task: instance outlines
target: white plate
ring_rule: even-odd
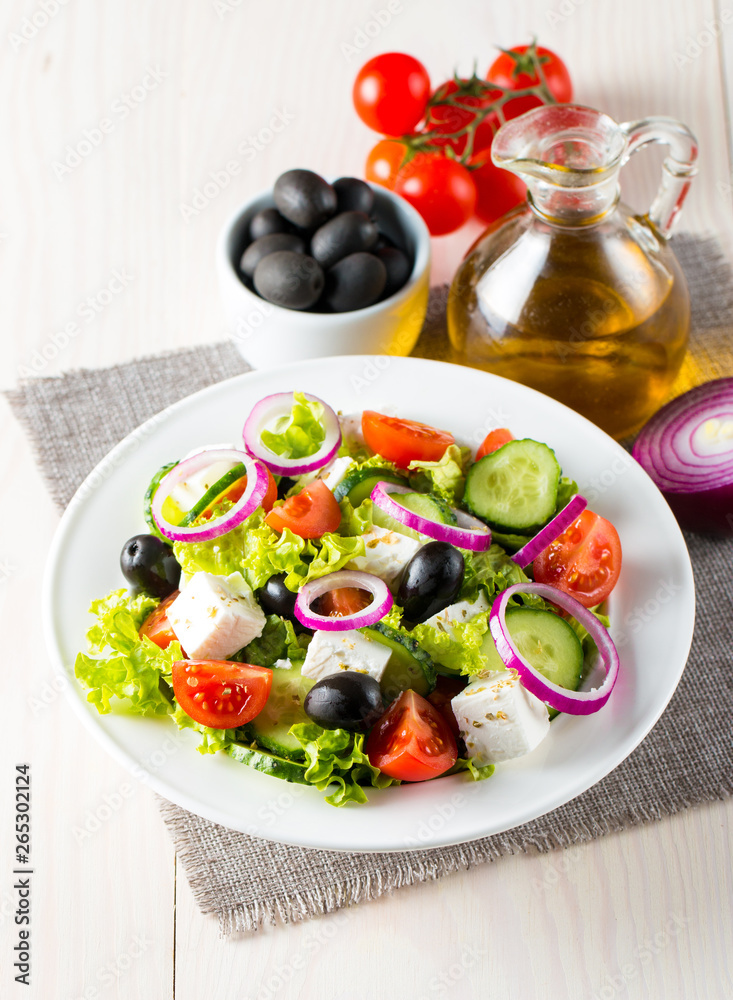
[[[387,851],[459,843],[513,828],[566,803],[608,774],[637,746],[659,718],[676,687],[688,656],[694,624],[694,587],[688,553],[676,521],[651,480],[617,443],[576,413],[527,387],[474,370],[421,359],[353,357],[320,359],[238,377],[192,395],[146,423],[116,447],[87,480],[64,515],[53,544],[44,582],[44,625],[51,656],[76,711],[103,747],[166,798],[225,826],[273,840],[317,848]],[[463,775],[369,792],[369,805],[333,808],[311,787],[289,784],[247,768],[223,754],[199,755],[191,732],[181,733],[169,722],[119,714],[99,715],[72,676],[76,651],[84,648],[90,600],[124,584],[117,563],[125,539],[144,529],[142,499],[149,480],[158,466],[209,442],[237,441],[250,406],[266,394],[297,389],[314,393],[345,413],[373,407],[450,429],[460,442],[476,446],[493,426],[509,426],[517,437],[535,437],[553,447],[565,473],[576,479],[591,508],[609,518],[618,528],[623,548],[623,572],[611,599],[612,631],[621,655],[621,674],[608,705],[595,716],[557,718],[547,739],[530,756],[497,767],[494,777],[476,784]]]

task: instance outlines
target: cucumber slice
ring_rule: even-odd
[[[388,662],[381,680],[382,693],[386,699],[391,700],[404,690],[411,689],[424,697],[433,689],[436,679],[436,666],[429,655],[414,639],[383,623],[379,622],[362,630],[372,639],[389,648],[392,654]]]
[[[271,691],[264,708],[246,727],[247,735],[259,745],[281,757],[291,760],[300,760],[304,758],[304,751],[301,744],[289,732],[292,725],[311,721],[303,709],[303,703],[308,690],[313,686],[314,680],[302,676],[300,664],[288,670],[276,667],[272,669],[273,677]]]
[[[335,499],[340,502],[346,496],[354,508],[358,507],[364,500],[370,496],[373,489],[377,482],[384,481],[404,486],[408,485],[406,479],[401,477],[389,468],[368,467],[348,473],[333,491]]]
[[[562,618],[554,612],[529,608],[511,608],[505,613],[507,628],[517,648],[524,658],[549,681],[570,690],[578,690],[583,674],[584,655],[581,643],[572,627]],[[481,650],[489,661],[488,669],[495,670],[506,669],[489,632],[487,634]],[[555,710],[550,709],[550,718],[558,714]]]
[[[226,473],[208,489],[205,493],[183,517],[179,526],[186,526],[194,523],[197,518],[212,505],[245,474],[245,469],[243,463],[239,463]]]
[[[458,522],[456,516],[451,508],[443,499],[430,494],[415,493],[394,494],[393,499],[408,510],[433,521],[448,525],[454,525]],[[374,505],[372,515],[374,524],[380,527],[407,535],[423,542],[425,536],[403,524]]]
[[[152,500],[159,485],[164,476],[179,463],[175,461],[164,464],[154,475],[146,491],[144,499],[144,516],[151,533],[169,545],[171,541],[161,534],[156,525],[152,513]]]
[[[237,743],[229,746],[226,752],[237,761],[269,775],[291,782],[309,784],[305,777],[306,765],[293,761],[284,759],[261,749]]]
[[[551,518],[555,510],[561,470],[553,451],[545,444],[529,439],[510,441],[473,465],[467,475],[464,502],[470,511],[488,522],[490,526],[508,534],[530,533],[539,528]]]

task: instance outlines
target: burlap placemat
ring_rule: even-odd
[[[687,539],[695,572],[697,592],[697,624],[688,666],[671,704],[650,735],[624,763],[592,789],[553,812],[509,832],[455,847],[386,854],[354,854],[300,849],[258,839],[223,828],[161,799],[160,808],[201,910],[217,914],[223,932],[256,930],[264,922],[300,920],[375,897],[391,890],[514,853],[565,847],[667,815],[733,793],[732,733],[733,697],[733,543],[689,534]],[[231,345],[223,344],[175,352],[106,369],[72,371],[61,377],[31,379],[6,395],[29,437],[52,497],[62,510],[90,469],[126,434],[166,405],[207,385],[248,369]],[[733,276],[715,240],[686,236],[674,243],[692,292],[694,333],[689,360],[679,380],[679,388],[733,372]],[[447,358],[442,335],[445,289],[436,289],[432,297],[428,321],[415,354]]]

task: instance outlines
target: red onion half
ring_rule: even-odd
[[[296,600],[294,612],[299,621],[307,628],[324,631],[346,631],[374,624],[385,616],[393,605],[393,598],[385,582],[375,575],[366,572],[354,570],[341,570],[322,577],[307,584],[299,590]],[[336,617],[320,615],[311,610],[311,604],[329,591],[342,588],[356,588],[367,591],[372,594],[373,600],[366,608],[351,615],[345,615]]]
[[[379,480],[372,490],[371,499],[381,510],[403,525],[439,541],[444,541],[461,548],[476,551],[485,551],[490,548],[492,536],[489,527],[477,518],[455,508],[451,508],[456,516],[458,524],[454,526],[436,522],[407,509],[391,498],[392,493],[411,493],[415,491],[410,488]]]
[[[262,431],[275,419],[290,413],[294,402],[294,392],[282,392],[265,397],[256,404],[245,421],[243,432],[244,446],[249,452],[268,466],[273,473],[290,477],[316,471],[328,464],[334,457],[341,443],[341,432],[337,414],[323,400],[311,394],[303,393],[307,400],[321,404],[323,408],[324,440],[318,451],[311,455],[295,459],[286,458],[270,450],[261,440]]]
[[[489,628],[500,656],[507,669],[516,670],[523,685],[540,700],[558,711],[576,715],[593,714],[605,705],[617,680],[619,665],[618,653],[608,631],[594,615],[574,598],[546,584],[528,582],[514,585],[506,589],[494,600],[489,617]],[[514,643],[507,627],[505,615],[509,599],[516,593],[537,594],[568,612],[587,630],[597,647],[606,676],[600,687],[589,691],[573,691],[559,686],[549,681],[522,656]]]
[[[632,454],[662,492],[681,525],[694,531],[733,536],[733,378],[721,378],[696,387],[663,406],[641,430],[633,447]]]
[[[267,490],[269,479],[266,467],[260,462],[243,452],[235,449],[209,449],[200,452],[176,465],[161,481],[154,495],[151,508],[153,519],[162,534],[173,541],[196,542],[207,541],[226,533],[244,520],[261,505]],[[224,461],[234,464],[244,464],[247,484],[243,495],[231,509],[220,517],[200,525],[177,526],[168,521],[163,514],[163,504],[177,485],[207,466]]]

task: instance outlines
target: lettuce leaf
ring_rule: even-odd
[[[173,720],[180,730],[191,729],[201,735],[200,742],[196,749],[202,754],[212,754],[222,750],[226,750],[229,746],[237,741],[238,730],[234,729],[225,730],[207,727],[195,721],[176,703],[172,716]]]
[[[412,461],[409,466],[411,485],[419,491],[432,493],[442,498],[452,506],[458,505],[463,498],[466,470],[472,459],[472,454],[469,448],[450,444],[439,462]]]
[[[360,536],[372,530],[373,526],[373,502],[367,497],[357,508],[353,507],[347,496],[339,502],[342,514],[342,519],[339,528],[339,534],[349,536]]]
[[[474,781],[484,780],[492,776],[496,767],[492,764],[478,767],[471,758],[458,758],[454,767],[449,770],[446,774],[454,774],[464,771],[468,771]]]
[[[89,654],[78,653],[75,664],[75,675],[88,691],[87,698],[102,715],[110,712],[113,698],[118,699],[134,713],[149,716],[165,716],[172,712],[172,693],[166,681],[170,678],[172,663],[182,657],[180,645],[176,642],[163,650],[146,638],[140,639],[138,632],[140,626],[159,601],[146,595],[128,596],[127,590],[121,589],[91,603],[90,611],[97,619],[88,631]]]
[[[514,584],[528,581],[528,576],[507,554],[501,546],[493,544],[487,552],[472,552],[464,551],[465,569],[464,581],[460,593],[460,600],[475,600],[480,590],[484,590],[489,601],[495,594]]]
[[[294,392],[293,397],[293,405],[290,413],[277,419],[272,430],[264,429],[260,436],[264,445],[279,456],[296,459],[306,457],[316,453],[325,439],[325,429],[322,422],[324,408],[321,402],[308,400],[302,392]]]
[[[367,784],[381,789],[397,782],[382,773],[371,764],[364,750],[364,735],[350,733],[344,730],[325,730],[314,723],[301,723],[292,726],[290,732],[304,747],[307,766],[305,774],[306,779],[320,790],[325,790],[330,784],[336,784],[338,788],[324,799],[330,804],[338,807],[350,801],[360,803],[366,802],[367,798],[362,785]]]
[[[568,477],[562,476],[559,481],[557,495],[555,513],[556,514],[563,508],[564,508],[572,497],[579,492],[578,486],[576,482]]]
[[[246,663],[270,668],[278,659],[289,659],[293,661],[303,659],[305,655],[305,650],[300,644],[292,623],[274,614],[267,615],[267,620],[262,633],[239,652],[236,657],[231,657]]]

